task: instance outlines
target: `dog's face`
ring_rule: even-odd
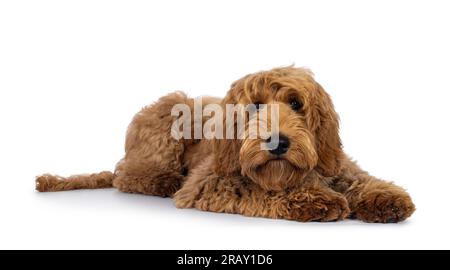
[[[338,130],[338,118],[330,98],[320,85],[313,78],[312,73],[305,69],[290,67],[285,67],[248,75],[233,83],[231,89],[223,100],[223,104],[255,104],[259,110],[270,110],[276,104],[278,108],[279,129],[277,134],[279,139],[276,147],[269,150],[264,149],[260,146],[271,141],[266,138],[248,138],[229,140],[215,140],[216,172],[227,174],[240,173],[249,178],[267,190],[281,190],[298,184],[312,170],[316,170],[323,175],[328,176],[336,175],[340,169],[340,160],[343,155]],[[271,113],[267,113],[269,122]]]

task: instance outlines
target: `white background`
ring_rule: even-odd
[[[450,30],[450,7],[447,1],[215,1],[17,1],[0,1],[0,169],[0,248],[105,249],[383,249],[450,248],[449,220],[450,181],[448,173],[449,152]],[[223,96],[232,82],[245,74],[291,63],[312,68],[317,79],[331,95],[341,118],[341,135],[347,152],[372,174],[393,181],[409,190],[418,209],[412,218],[401,224],[366,224],[356,221],[321,224],[264,219],[177,209],[170,199],[120,193],[112,189],[39,194],[34,191],[34,176],[47,172],[64,175],[111,170],[124,153],[123,147],[126,128],[133,115],[143,106],[174,90],[184,90],[192,96],[207,95]]]

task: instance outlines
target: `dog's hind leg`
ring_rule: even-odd
[[[107,188],[112,187],[112,182],[115,176],[112,172],[105,171],[103,172],[93,174],[75,175],[68,177],[63,177],[55,175],[46,174],[36,177],[36,190],[43,192],[65,191],[69,190],[84,189],[92,189]]]
[[[159,99],[155,104],[144,108],[135,116],[128,129],[125,148],[126,152],[125,157],[116,165],[116,177],[113,182],[113,186],[124,192],[154,195],[165,197],[171,196],[180,188],[184,178],[183,171],[183,155],[186,147],[193,142],[183,139],[177,140],[171,136],[171,129],[174,118],[171,114],[173,106],[177,104],[187,104],[192,108],[193,104],[193,100],[188,98],[186,95],[180,92],[175,92]]]

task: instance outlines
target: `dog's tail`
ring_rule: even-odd
[[[55,175],[46,174],[36,177],[36,190],[40,192],[46,192],[63,191],[81,189],[91,189],[108,188],[113,187],[112,183],[115,177],[114,173],[108,171],[104,171],[99,173],[93,174],[79,175],[75,175],[68,177],[63,177]]]

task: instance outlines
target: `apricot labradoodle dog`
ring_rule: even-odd
[[[170,134],[175,117],[170,113],[175,104],[185,104],[193,108],[194,100],[179,92],[169,94],[150,106],[144,108],[133,119],[128,129],[125,147],[126,155],[117,165],[114,173],[109,172],[87,175],[77,175],[66,178],[46,174],[36,178],[36,189],[40,192],[113,187],[125,192],[171,197],[178,208],[196,208],[200,210],[303,221],[332,221],[347,218],[355,218],[367,222],[389,223],[402,221],[411,216],[415,208],[409,195],[403,188],[373,177],[363,170],[343,152],[338,130],[338,117],[329,96],[313,78],[312,73],[305,69],[292,67],[283,67],[248,75],[234,82],[224,99],[204,98],[203,104],[218,104],[224,108],[226,104],[254,104],[279,105],[279,147],[264,151],[260,146],[264,141],[260,138],[210,139],[176,139]]]

